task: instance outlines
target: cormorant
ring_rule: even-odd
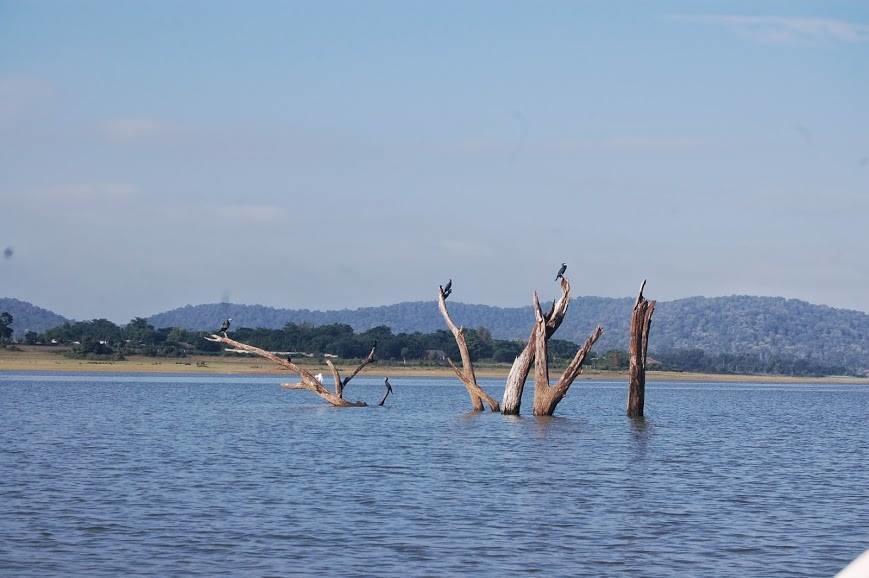
[[[218,333],[223,333],[225,337],[227,332],[230,326],[231,320],[231,318],[229,318],[224,320],[219,330],[218,329]]]
[[[389,382],[388,377],[384,379],[385,383],[385,387],[386,386],[389,393],[392,393],[393,391],[390,383]]]
[[[452,281],[453,280],[449,279],[447,284],[444,287],[444,292],[446,293],[450,293],[451,291]]]
[[[563,278],[563,274],[564,274],[567,268],[566,264],[562,263],[560,268],[555,279],[556,281],[560,278]]]

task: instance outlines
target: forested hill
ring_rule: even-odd
[[[19,299],[0,297],[0,313],[7,312],[13,316],[13,336],[20,339],[27,331],[42,332],[55,327],[64,323],[67,319],[53,312]]]
[[[758,354],[812,359],[828,365],[843,366],[859,370],[869,368],[869,317],[866,313],[815,305],[798,300],[770,297],[733,296],[714,298],[695,297],[659,303],[654,317],[649,354],[677,349],[700,349],[711,354]],[[232,317],[234,327],[256,327],[279,328],[289,322],[319,325],[333,323],[347,324],[359,331],[386,324],[396,332],[429,332],[445,328],[433,302],[409,302],[386,306],[333,311],[290,310],[253,305],[213,304],[184,307],[152,316],[149,321],[157,327],[177,326],[192,330],[216,329],[223,318]],[[629,313],[633,298],[579,297],[573,301],[558,337],[581,342],[598,322],[604,326],[605,332],[595,350],[626,349]],[[487,327],[496,339],[527,339],[534,318],[530,307],[505,308],[450,302],[451,311],[456,322],[467,327]]]

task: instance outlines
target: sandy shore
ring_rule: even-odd
[[[132,356],[123,361],[91,361],[66,358],[56,349],[34,347],[25,347],[23,351],[0,350],[0,371],[65,372],[91,372],[100,373],[117,372],[140,373],[215,374],[260,375],[286,376],[292,381],[292,373],[275,368],[274,364],[256,358],[235,356],[231,357],[195,356],[179,359]],[[869,378],[840,377],[836,376],[818,378],[760,375],[732,375],[668,372],[648,372],[648,381],[754,382],[801,383],[848,383],[869,384]],[[365,369],[362,375],[398,377],[454,377],[453,371],[448,367],[436,367],[416,365],[388,364],[382,362]],[[507,376],[509,364],[475,364],[476,375],[485,378],[502,378]],[[625,372],[602,371],[586,369],[578,379],[624,381],[628,378]],[[329,370],[325,363],[311,362],[299,362],[305,368],[314,373],[328,374]],[[347,369],[352,369],[356,365],[339,363],[342,373]]]

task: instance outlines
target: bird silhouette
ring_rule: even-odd
[[[567,268],[566,264],[562,263],[560,268],[555,279],[556,281],[561,278],[563,278],[563,276]]]
[[[231,318],[226,318],[223,322],[219,330],[218,329],[218,333],[223,333],[225,337],[230,326],[231,322]]]

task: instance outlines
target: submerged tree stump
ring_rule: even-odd
[[[448,363],[465,386],[468,392],[472,406],[474,411],[483,411],[484,407],[483,402],[489,405],[491,412],[498,412],[500,408],[499,403],[477,384],[474,370],[469,351],[464,335],[463,328],[456,326],[449,314],[446,304],[446,299],[451,292],[440,287],[438,297],[438,303],[439,309],[448,327],[453,334],[459,350],[463,366],[461,370],[455,365],[451,359],[447,358]]]
[[[536,323],[524,348],[514,361],[507,378],[501,405],[504,415],[519,415],[521,407],[521,400],[526,382],[536,355],[538,334],[538,327]],[[570,299],[570,284],[566,277],[560,277],[561,296],[553,302],[549,312],[544,316],[545,324],[544,340],[548,340],[560,326],[568,310]]]
[[[632,417],[643,417],[644,411],[645,378],[649,332],[656,302],[647,300],[642,294],[646,283],[644,279],[634,305],[631,316],[629,350],[629,386],[627,408],[627,416]]]
[[[582,346],[555,385],[549,384],[548,351],[548,341],[561,324],[569,305],[570,284],[566,278],[560,278],[562,294],[552,305],[548,313],[543,314],[536,291],[533,296],[535,323],[528,341],[520,354],[514,361],[506,382],[501,411],[506,415],[519,415],[522,393],[533,363],[535,368],[534,415],[552,415],[558,403],[563,399],[571,385],[581,372],[583,364],[591,348],[603,332],[599,325]],[[441,288],[438,301],[440,311],[455,338],[462,357],[463,369],[459,369],[452,361],[447,359],[459,379],[466,385],[474,411],[482,411],[484,400],[493,412],[499,411],[499,404],[477,384],[462,328],[456,326],[450,317],[445,302],[448,294]]]
[[[297,383],[285,383],[281,386],[286,389],[303,389],[311,391],[319,396],[335,407],[367,407],[366,403],[362,401],[348,402],[343,396],[344,390],[351,379],[359,373],[365,366],[376,361],[375,356],[376,345],[372,347],[368,355],[352,373],[348,378],[341,379],[339,371],[330,360],[326,360],[335,380],[335,392],[330,392],[314,375],[290,361],[282,358],[268,351],[232,339],[225,335],[213,334],[205,340],[222,343],[237,349],[243,350],[272,361],[277,364],[298,374],[301,380]]]

